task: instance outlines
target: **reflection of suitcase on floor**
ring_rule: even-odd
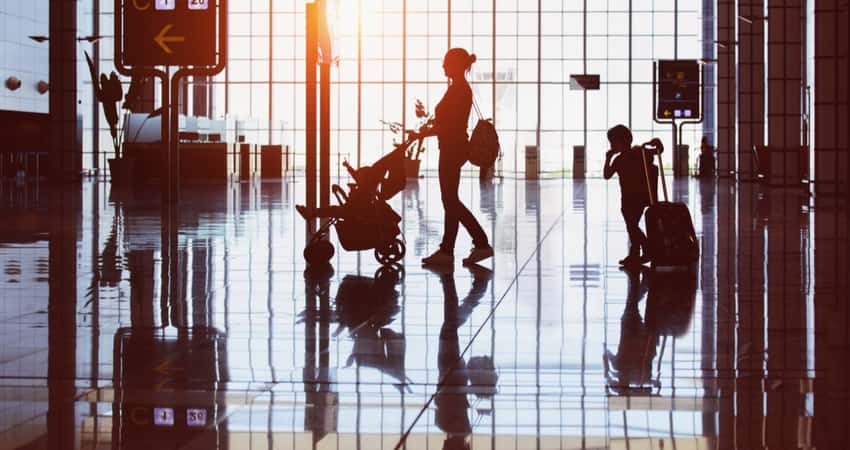
[[[646,159],[642,157],[646,176],[647,185],[650,192],[650,205],[645,214],[649,254],[653,267],[688,267],[699,259],[699,248],[691,216],[687,207],[684,203],[670,202],[668,198],[666,183],[664,176],[663,164],[660,153],[656,152],[658,155],[660,174],[664,196],[664,201],[655,201],[655,194],[651,189]]]

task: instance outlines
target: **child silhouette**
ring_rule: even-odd
[[[628,256],[619,261],[620,265],[626,266],[641,265],[649,261],[647,250],[647,237],[641,229],[639,223],[644,211],[656,197],[658,176],[658,168],[652,162],[652,152],[646,150],[639,146],[632,147],[632,133],[625,125],[617,125],[608,131],[607,135],[611,148],[606,154],[603,176],[607,180],[617,173],[621,190],[621,210],[626,226],[630,242],[630,248]],[[664,149],[659,139],[653,139],[652,144],[659,153]],[[650,188],[646,187],[649,180]],[[648,173],[645,172],[644,163]]]

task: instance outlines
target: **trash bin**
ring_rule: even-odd
[[[584,179],[586,175],[586,155],[585,146],[581,145],[576,145],[578,146],[573,146],[573,178],[578,179]]]
[[[525,161],[526,179],[538,179],[539,175],[539,154],[537,146],[525,146]]]
[[[673,175],[676,177],[685,177],[689,175],[689,154],[688,156],[689,146],[684,144],[679,144],[675,150],[673,156]]]

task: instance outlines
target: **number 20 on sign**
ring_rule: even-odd
[[[209,5],[209,0],[184,0],[188,2],[188,10],[207,10]],[[176,5],[177,0],[155,0],[155,10],[174,10]]]
[[[188,9],[193,10],[204,10],[208,9],[208,1],[210,0],[188,0]]]

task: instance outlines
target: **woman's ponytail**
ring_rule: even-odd
[[[453,48],[448,50],[444,57],[444,66],[451,67],[460,70],[467,71],[471,70],[471,66],[477,59],[476,55],[468,53],[464,48]]]

